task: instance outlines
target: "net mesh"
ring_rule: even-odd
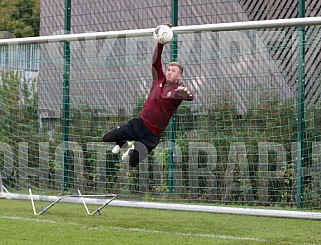
[[[193,202],[222,203],[233,203],[251,205],[276,205],[291,206],[297,204],[298,181],[302,176],[301,186],[304,206],[314,208],[320,207],[320,101],[320,26],[306,27],[305,40],[306,53],[305,74],[305,132],[302,168],[298,169],[297,109],[298,95],[298,50],[300,46],[297,28],[287,28],[222,32],[205,32],[177,35],[177,50],[173,50],[169,44],[165,46],[163,57],[164,68],[170,62],[173,52],[177,53],[178,61],[184,65],[184,83],[194,93],[194,102],[183,102],[175,115],[173,122],[162,136],[162,140],[149,157],[136,168],[132,168],[117,155],[110,152],[114,145],[103,143],[101,138],[105,132],[138,115],[151,86],[151,63],[155,42],[152,37],[139,37],[70,42],[70,76],[68,88],[68,119],[64,118],[65,109],[66,89],[64,82],[65,60],[64,43],[60,42],[6,46],[0,46],[1,89],[0,94],[0,165],[4,185],[11,191],[25,192],[28,186],[41,193],[59,193],[79,188],[85,193],[113,193],[123,198]],[[171,1],[146,1],[98,0],[93,2],[73,1],[71,33],[150,28],[171,19]],[[216,1],[212,3],[201,1],[185,1],[178,6],[179,25],[188,25],[296,17],[298,5],[287,1],[268,1],[273,6],[245,1]],[[60,1],[42,0],[40,8],[40,35],[62,34],[64,27],[64,8]],[[316,16],[320,10],[318,1],[307,1],[307,15]],[[173,164],[169,160],[170,150],[174,153]],[[175,131],[174,143],[170,132],[174,127]],[[68,127],[63,130],[64,120],[68,121]]]

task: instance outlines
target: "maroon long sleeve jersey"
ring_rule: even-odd
[[[152,68],[153,80],[152,86],[148,97],[140,113],[140,116],[144,123],[147,128],[154,134],[159,135],[164,131],[168,124],[171,117],[183,100],[193,100],[193,96],[184,94],[174,91],[180,86],[185,86],[181,83],[167,82],[162,67],[161,57],[164,45],[158,43],[154,52]]]

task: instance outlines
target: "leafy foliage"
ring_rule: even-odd
[[[40,0],[6,0],[0,2],[0,31],[3,33],[0,33],[0,38],[7,38],[12,37],[12,33],[16,38],[24,37],[39,36],[40,16]]]

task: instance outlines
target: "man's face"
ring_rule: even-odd
[[[180,78],[181,78],[182,74],[181,75],[179,67],[175,66],[168,66],[166,73],[166,80],[169,82],[175,82],[177,83]]]

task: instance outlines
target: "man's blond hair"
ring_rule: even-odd
[[[179,63],[177,62],[172,62],[167,65],[169,66],[177,66],[179,69],[179,73],[182,74],[184,69],[183,70],[183,66]]]

